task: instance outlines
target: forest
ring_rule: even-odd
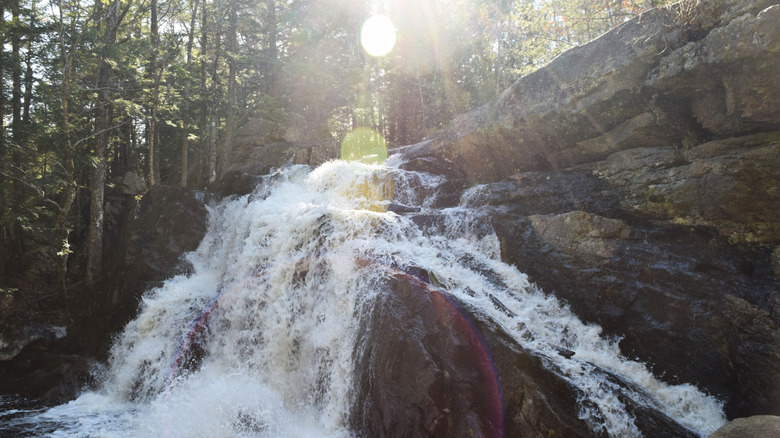
[[[103,253],[107,202],[128,173],[142,177],[146,188],[161,184],[205,190],[230,167],[235,133],[242,126],[262,119],[266,138],[300,142],[323,140],[338,142],[354,128],[367,127],[382,133],[390,147],[411,144],[446,126],[453,117],[483,104],[517,80],[568,49],[588,41],[639,13],[670,2],[653,0],[63,0],[1,0],[0,11],[0,295],[9,295],[40,280],[61,300],[74,284],[90,285],[97,280]],[[360,45],[361,25],[375,13],[390,18],[398,35],[395,46],[386,56],[369,56]],[[26,268],[36,264],[47,268],[33,272]]]

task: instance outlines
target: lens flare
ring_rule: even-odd
[[[369,164],[381,164],[387,159],[387,144],[382,134],[372,129],[364,127],[360,127],[346,134],[341,145],[341,159],[347,161],[357,161]]]
[[[361,31],[361,43],[366,52],[370,55],[376,57],[384,56],[390,52],[394,46],[396,41],[396,32],[395,27],[390,19],[382,15],[374,15],[364,22]]]

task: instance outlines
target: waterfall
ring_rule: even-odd
[[[656,378],[644,365],[621,356],[616,340],[603,337],[599,326],[583,323],[561,302],[532,285],[519,270],[500,261],[499,240],[481,216],[488,213],[463,205],[443,210],[429,208],[441,179],[424,173],[403,171],[393,167],[333,161],[314,169],[304,166],[288,166],[265,178],[252,195],[230,198],[210,206],[210,228],[197,250],[186,255],[192,271],[172,278],[145,294],[136,319],[116,338],[100,388],[83,394],[75,401],[34,415],[34,422],[48,436],[180,436],[347,437],[356,434],[350,430],[350,410],[355,402],[355,356],[361,352],[361,328],[371,316],[371,307],[385,290],[375,284],[406,272],[425,273],[434,289],[475,318],[498,328],[519,345],[542,358],[546,367],[579,390],[580,416],[591,424],[595,433],[605,432],[612,436],[637,436],[641,433],[622,402],[624,396],[656,408],[698,434],[707,435],[726,421],[720,403],[691,385],[669,385]],[[425,222],[392,210],[420,211],[438,219]],[[631,383],[621,390],[607,374]]]

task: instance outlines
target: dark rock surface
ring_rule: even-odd
[[[52,324],[40,321],[24,321],[22,316],[11,314],[4,314],[3,320],[0,324],[0,394],[16,394],[34,399],[44,404],[57,404],[71,400],[92,380],[96,365],[95,361],[69,351],[66,338],[68,334],[66,326]]]
[[[503,437],[503,424],[500,387],[489,356],[478,336],[457,309],[440,294],[412,276],[397,273],[386,285],[377,285],[385,289],[368,313],[361,339],[355,367],[357,386],[357,394],[351,422],[359,434],[373,437],[410,436],[448,437],[453,436]]]
[[[780,372],[780,331],[778,327],[779,296],[776,279],[770,272],[768,249],[760,247],[734,247],[725,243],[711,230],[683,226],[655,227],[628,226],[625,222],[582,212],[568,212],[557,215],[516,216],[509,214],[494,216],[494,226],[501,240],[503,257],[528,275],[541,288],[565,300],[582,319],[602,325],[606,334],[622,336],[621,348],[628,357],[636,357],[651,364],[655,371],[674,383],[691,382],[726,401],[729,416],[774,412],[779,398],[777,379]]]
[[[20,326],[11,326],[6,328],[0,336],[0,361],[5,361],[13,359],[27,347],[34,344],[49,343],[53,342],[66,336],[67,332],[66,327],[53,325],[45,323],[32,321],[28,321]]]
[[[356,359],[357,391],[351,421],[354,429],[364,436],[495,437],[601,436],[580,416],[577,388],[544,366],[544,359],[528,352],[499,330],[469,318],[458,305],[447,298],[446,292],[425,283],[410,275],[396,273],[387,283],[376,287],[387,290],[380,294],[366,314]],[[627,397],[625,401],[640,431],[656,436],[691,437],[695,436],[662,413],[646,406],[637,405]],[[625,385],[612,376],[617,385]]]
[[[290,160],[297,164],[307,164],[316,166],[339,156],[339,145],[331,139],[313,138],[313,132],[303,132],[300,128],[306,125],[301,121],[288,120],[285,124],[276,123],[263,119],[259,119],[248,122],[236,133],[234,150],[235,154],[232,168],[245,171],[256,169],[256,166],[264,166],[272,168],[280,167]],[[251,173],[259,174],[255,170]]]
[[[93,382],[98,365],[96,361],[74,354],[68,354],[59,349],[43,350],[43,346],[38,345],[24,350],[12,360],[2,364],[0,368],[0,393],[9,394],[16,394],[33,399],[44,405],[52,405],[64,403],[73,399],[86,387]]]
[[[780,126],[780,88],[776,81],[780,61],[780,6],[776,1],[717,0],[682,4],[644,14],[585,45],[568,51],[542,69],[523,78],[490,103],[455,120],[448,128],[419,144],[399,149],[408,168],[443,174],[468,189],[461,202],[491,211],[493,225],[500,239],[503,258],[525,272],[540,288],[565,300],[584,321],[600,323],[607,335],[622,336],[621,348],[627,356],[648,362],[657,374],[672,382],[691,382],[724,400],[728,418],[780,413]]]

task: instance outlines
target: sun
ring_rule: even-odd
[[[364,22],[361,31],[361,43],[363,47],[369,55],[377,57],[383,56],[390,52],[395,44],[396,40],[396,30],[391,20],[385,16],[381,15],[374,15]]]

